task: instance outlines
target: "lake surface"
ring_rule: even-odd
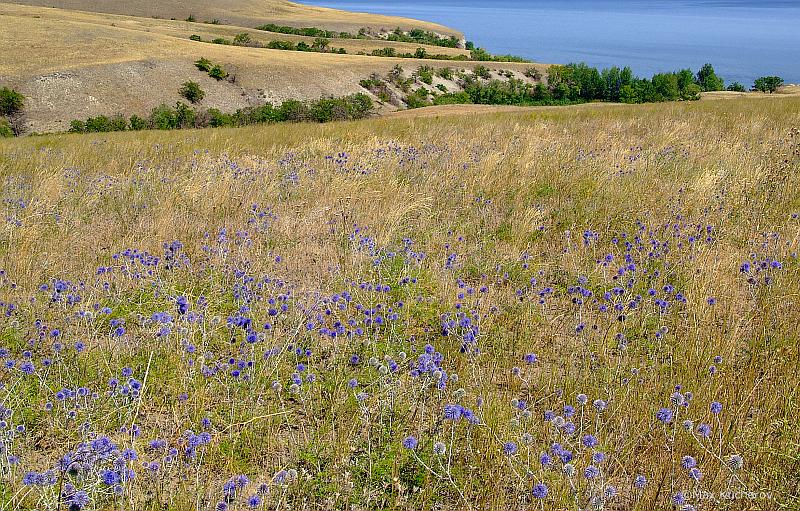
[[[595,67],[630,66],[639,77],[689,67],[696,72],[704,63],[710,62],[727,83],[738,81],[749,87],[757,76],[779,75],[789,83],[800,83],[800,1],[690,0],[663,0],[659,2],[598,0],[498,0],[413,0],[407,1],[313,0],[307,3],[355,11],[397,15],[437,22],[464,32],[467,39],[495,54],[516,54],[539,62],[552,63],[584,62]]]

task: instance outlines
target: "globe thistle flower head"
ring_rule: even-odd
[[[543,499],[547,497],[549,491],[547,486],[543,483],[537,483],[533,488],[532,493],[535,498],[539,499]]]
[[[407,449],[412,450],[416,448],[418,444],[418,440],[413,436],[409,435],[410,436],[405,437],[402,442],[403,447]]]
[[[735,472],[742,470],[744,463],[742,456],[734,454],[729,456],[727,460],[727,464],[730,469]]]
[[[446,445],[442,442],[436,442],[433,447],[433,451],[434,455],[441,456],[443,456],[446,452]]]

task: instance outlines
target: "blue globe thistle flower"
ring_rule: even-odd
[[[547,486],[543,483],[538,483],[533,487],[532,492],[533,496],[538,499],[543,499],[547,496],[549,491]]]
[[[503,450],[504,454],[508,456],[512,456],[518,452],[518,447],[516,443],[509,441],[510,442],[505,442],[503,445]]]
[[[718,414],[722,411],[722,404],[716,401],[713,401],[710,406],[710,410],[713,414],[717,415]]]
[[[688,472],[689,477],[695,481],[699,481],[702,477],[702,472],[697,468],[691,468]]]
[[[80,490],[82,491],[77,491],[71,495],[67,501],[70,505],[70,509],[74,508],[78,510],[82,509],[90,503],[89,495],[84,491]]]
[[[696,460],[691,456],[686,455],[688,456],[683,456],[681,460],[681,466],[685,469],[690,469],[696,466]]]
[[[445,454],[446,450],[446,445],[442,442],[436,442],[433,447],[433,451],[435,455],[439,456],[443,456]]]
[[[407,449],[412,450],[416,448],[418,444],[418,440],[413,436],[409,435],[410,436],[405,437],[402,442],[403,447]]]
[[[587,479],[591,479],[595,478],[600,475],[600,470],[596,467],[592,465],[588,465],[584,471],[584,477]]]
[[[617,489],[614,485],[610,485],[605,488],[604,493],[605,497],[609,499],[614,498],[617,494]]]
[[[707,438],[711,433],[711,429],[710,425],[706,424],[701,424],[697,426],[697,431],[702,437]]]
[[[597,445],[598,443],[597,439],[593,435],[589,434],[582,436],[582,444],[586,447],[591,448]]]
[[[660,421],[665,424],[672,422],[673,414],[672,410],[667,408],[660,408],[655,417]]]
[[[462,406],[455,404],[451,404],[444,405],[444,415],[446,419],[454,421],[458,421],[462,416],[464,410]]]
[[[248,500],[248,506],[251,508],[256,508],[260,506],[262,500],[260,496],[256,494],[251,496]]]
[[[634,482],[634,487],[638,489],[643,489],[647,484],[647,480],[645,476],[640,474],[635,477]]]

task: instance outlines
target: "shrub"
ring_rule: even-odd
[[[473,70],[473,75],[478,78],[488,79],[492,77],[491,76],[489,69],[484,66],[478,65],[480,66],[476,66]]]
[[[440,68],[436,71],[436,75],[443,79],[448,80],[452,80],[453,78],[453,71],[452,69],[448,67],[443,67],[445,68]]]
[[[540,81],[542,78],[542,73],[536,68],[529,68],[525,70],[524,75],[529,78],[530,78],[536,81]]]
[[[227,45],[231,45],[231,41],[228,40],[223,38],[216,38],[211,41],[214,44]]]
[[[204,57],[199,59],[199,60],[195,62],[195,65],[199,70],[207,72],[210,71],[213,66],[212,62]]]
[[[197,41],[202,41],[202,40],[201,36],[194,34],[190,36],[190,40]]]
[[[246,46],[253,43],[253,41],[249,33],[243,32],[245,33],[240,33],[235,36],[233,40],[234,45],[242,46]]]
[[[193,14],[190,14],[186,19],[185,21],[190,22],[195,22],[196,20],[196,19]]]
[[[0,118],[0,138],[9,138],[14,136],[14,132],[11,127],[7,120],[3,118]]]
[[[146,120],[134,114],[130,117],[129,122],[129,129],[133,131],[137,131],[147,129],[148,125]]]
[[[436,97],[433,102],[434,105],[459,104],[467,104],[471,102],[470,95],[466,92],[462,91],[460,92],[443,94]]]
[[[15,90],[5,87],[0,90],[0,115],[5,116],[11,116],[15,115],[20,111],[21,111],[24,105],[24,96]]]
[[[209,76],[217,80],[221,80],[227,77],[228,73],[218,64],[215,64],[208,72]]]
[[[267,43],[267,48],[271,49],[288,50],[295,50],[296,48],[293,42],[287,41],[274,40]]]
[[[421,66],[417,71],[417,75],[422,82],[431,85],[433,80],[433,75],[434,69],[428,66]]]
[[[203,99],[205,95],[205,93],[200,87],[198,83],[191,81],[187,81],[182,84],[180,91],[180,95],[192,103],[197,103]]]
[[[69,132],[74,133],[82,133],[86,131],[85,128],[85,122],[77,119],[76,120],[72,120],[70,124]]]
[[[732,82],[727,88],[728,91],[739,92],[746,92],[746,88],[739,82]]]

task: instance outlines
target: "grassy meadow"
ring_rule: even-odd
[[[800,97],[627,106],[575,107],[450,115],[401,116],[348,123],[279,125],[214,130],[42,136],[0,141],[0,179],[5,220],[0,241],[0,509],[182,510],[307,509],[701,509],[798,509],[800,505],[798,342],[800,331]]]

